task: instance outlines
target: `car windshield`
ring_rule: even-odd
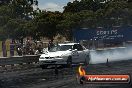
[[[71,49],[72,49],[72,45],[60,45],[62,46],[59,45],[57,46],[55,46],[48,51],[50,52],[63,51],[65,51]]]

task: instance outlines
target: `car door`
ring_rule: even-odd
[[[77,56],[76,62],[84,62],[85,60],[85,55],[83,47],[79,44],[74,44],[73,49],[74,50],[78,53],[78,58]]]

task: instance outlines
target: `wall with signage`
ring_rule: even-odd
[[[79,29],[75,29],[73,32],[73,36],[76,41],[85,40],[98,40],[98,41],[100,40],[106,42],[119,42],[132,41],[132,27],[115,27],[111,28],[107,28],[95,29],[90,29],[84,28],[86,29],[81,28]]]

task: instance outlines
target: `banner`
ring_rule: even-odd
[[[121,42],[128,41],[132,41],[132,27],[119,27],[115,28],[109,28],[95,29],[86,29],[88,28],[84,29],[79,28],[81,29],[75,29],[73,32],[73,36],[76,41],[83,40],[100,40],[106,42]]]

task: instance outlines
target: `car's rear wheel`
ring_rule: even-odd
[[[72,57],[70,55],[67,60],[67,67],[72,67]]]
[[[43,69],[45,69],[49,66],[47,65],[41,65],[39,66]]]

